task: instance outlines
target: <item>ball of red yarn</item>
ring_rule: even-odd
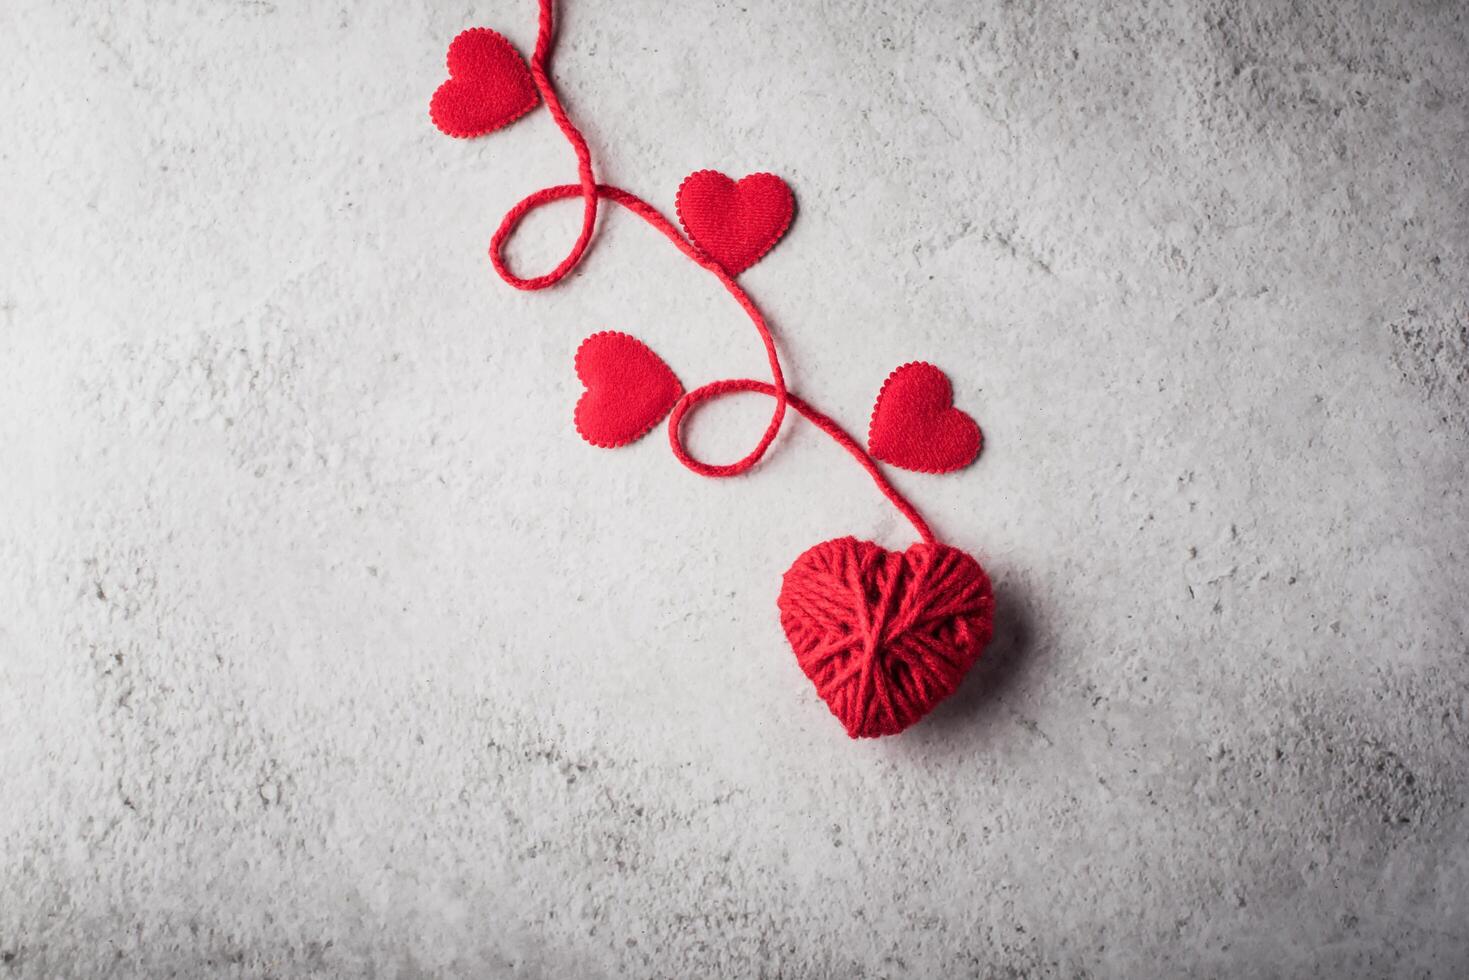
[[[785,574],[778,602],[782,625],[800,665],[830,709],[853,738],[896,734],[913,724],[956,689],[993,635],[994,600],[989,579],[979,562],[961,550],[938,543],[917,543],[900,554],[848,536],[823,542],[802,553]]]

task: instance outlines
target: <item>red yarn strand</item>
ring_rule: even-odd
[[[508,284],[522,290],[540,290],[556,284],[580,263],[589,245],[596,224],[599,199],[610,200],[642,218],[674,244],[689,259],[715,276],[750,318],[766,350],[772,380],[730,379],[712,382],[685,394],[675,405],[668,422],[670,444],[676,458],[688,469],[707,477],[729,477],[747,472],[765,455],[784,422],[788,405],[846,449],[869,474],[882,494],[894,504],[928,545],[936,542],[930,527],[913,505],[885,479],[875,460],[832,419],[787,391],[777,347],[765,317],[747,293],[718,262],[699,251],[659,210],[635,195],[616,186],[596,183],[590,149],[560,102],[547,68],[554,42],[553,0],[540,0],[538,37],[530,68],[536,86],[556,124],[572,147],[577,160],[578,183],[545,187],[530,194],[507,212],[491,239],[490,256],[495,271]],[[708,464],[692,456],[682,442],[681,425],[687,413],[703,401],[738,392],[752,392],[771,396],[775,402],[770,421],[756,444],[744,457],[730,464]],[[582,227],[568,255],[545,275],[523,278],[510,271],[502,251],[525,215],[546,204],[579,196],[583,202]],[[880,700],[889,719],[897,714],[885,681]]]
[[[823,542],[802,554],[785,574],[778,602],[783,626],[801,667],[852,738],[896,734],[915,722],[956,689],[993,635],[994,600],[988,577],[973,558],[943,544],[918,544],[899,554],[849,537]]]
[[[930,545],[937,541],[926,521],[913,505],[891,485],[872,458],[837,422],[794,394],[787,392],[786,399],[789,405],[848,452],[868,473],[882,494],[890,500],[914,527],[922,541]],[[708,466],[690,457],[681,441],[681,427],[687,413],[702,402],[728,394],[748,392],[778,397],[780,390],[770,383],[754,379],[724,379],[706,384],[685,394],[674,407],[668,422],[670,443],[676,456],[691,469]]]
[[[554,41],[553,0],[540,0],[538,37],[530,68],[535,83],[553,119],[572,147],[576,156],[579,183],[577,187],[584,201],[581,230],[571,250],[558,266],[546,275],[523,280],[511,272],[502,257],[503,243],[514,223],[507,219],[493,238],[490,251],[492,263],[503,280],[516,288],[524,290],[540,290],[558,282],[579,263],[590,243],[597,217],[598,197],[590,150],[583,136],[570,120],[549,77],[547,66]],[[527,204],[528,200],[522,203],[525,209],[518,218],[539,204]]]

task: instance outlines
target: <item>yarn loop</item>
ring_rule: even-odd
[[[676,457],[688,468],[705,475],[726,476],[744,472],[764,454],[775,434],[775,430],[769,429],[751,453],[736,463],[721,465],[708,464],[696,459],[689,453],[682,440],[682,426],[688,412],[703,402],[726,395],[743,392],[756,393],[779,397],[780,392],[772,384],[754,379],[726,379],[709,383],[684,395],[675,406],[669,418],[668,430],[671,447]],[[934,544],[935,538],[925,519],[889,482],[867,453],[832,419],[795,395],[786,392],[786,400],[797,412],[832,438],[862,465],[879,489],[905,516],[925,543]]]
[[[704,248],[684,236],[657,208],[628,191],[596,180],[590,149],[563,107],[547,70],[554,37],[552,0],[540,0],[539,31],[528,71],[533,87],[577,157],[577,182],[540,188],[509,209],[491,238],[489,253],[495,272],[515,289],[540,290],[556,284],[580,264],[592,240],[601,201],[611,202],[642,218],[693,262],[713,274],[749,317],[765,348],[770,380],[723,379],[682,394],[667,417],[670,446],[681,465],[702,476],[726,477],[744,473],[761,460],[778,435],[790,407],[822,430],[860,463],[880,490],[914,526],[922,541],[899,554],[850,537],[825,542],[804,552],[785,574],[778,602],[782,624],[800,665],[851,737],[873,737],[901,732],[955,690],[992,635],[993,604],[989,580],[977,560],[938,541],[918,510],[886,479],[873,457],[832,419],[788,391],[775,340],[763,314],[733,276],[759,258],[784,232],[792,210],[789,187],[772,175],[755,175],[735,185],[722,175],[704,171],[692,176],[719,200],[733,194],[742,216],[753,221],[737,234],[717,222],[709,225],[706,207],[684,193]],[[589,388],[577,412],[578,427],[593,445],[618,446],[641,435],[678,391],[678,383],[654,354],[634,338],[605,333],[589,339],[620,337],[625,351],[646,351],[610,364],[579,360],[578,372]],[[710,464],[693,457],[683,443],[682,426],[689,412],[708,400],[740,392],[768,395],[774,401],[770,420],[753,449],[732,464]],[[523,278],[510,269],[503,250],[524,218],[540,206],[574,198],[582,202],[581,228],[567,255],[548,273]],[[468,135],[504,125],[534,104],[528,91],[515,91],[506,108],[462,105],[466,90],[450,84],[456,116],[434,111],[434,122],[451,135]],[[468,39],[487,48],[484,89],[497,96],[508,85],[524,85],[518,58],[500,35],[485,31]],[[621,380],[652,378],[665,389],[638,393],[649,401],[601,405],[596,399],[609,369]]]

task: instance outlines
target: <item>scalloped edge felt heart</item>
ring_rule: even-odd
[[[937,539],[920,511],[889,480],[881,464],[924,473],[950,473],[971,465],[985,442],[974,417],[955,405],[953,384],[941,369],[922,360],[906,363],[889,373],[874,399],[865,449],[840,425],[787,387],[775,334],[738,277],[763,259],[785,237],[795,215],[795,196],[786,180],[764,171],[735,179],[709,168],[688,175],[674,195],[681,232],[657,207],[621,188],[597,181],[589,145],[564,108],[547,70],[554,39],[553,0],[539,0],[537,39],[529,64],[503,35],[487,28],[470,28],[451,40],[446,59],[447,76],[432,94],[428,116],[445,135],[465,139],[499,131],[543,104],[576,157],[577,181],[541,187],[511,207],[491,237],[489,256],[497,276],[519,290],[539,290],[555,285],[580,263],[589,248],[604,203],[612,203],[647,222],[695,264],[714,276],[750,319],[764,351],[770,377],[713,379],[687,392],[667,363],[649,345],[625,332],[600,329],[578,345],[571,366],[583,389],[572,413],[575,430],[590,445],[611,449],[633,443],[664,421],[674,459],[698,475],[719,479],[744,474],[760,463],[792,411],[828,435],[866,471],[878,489],[912,525],[920,540],[901,553],[850,536],[826,541],[802,551],[783,576],[776,603],[782,627],[802,672],[851,738],[894,735],[913,725],[956,690],[993,636],[995,601],[988,575],[975,557]],[[771,416],[757,442],[742,458],[730,463],[709,463],[690,454],[682,434],[688,414],[707,401],[742,392],[770,398]],[[509,268],[503,249],[527,213],[561,199],[581,201],[580,230],[563,260],[545,274],[523,278]]]

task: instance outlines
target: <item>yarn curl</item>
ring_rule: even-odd
[[[552,0],[540,0],[539,31],[529,71],[545,105],[577,158],[577,182],[540,188],[511,207],[494,233],[489,248],[492,267],[507,284],[524,291],[554,286],[581,263],[592,240],[601,201],[610,202],[637,215],[718,280],[749,317],[764,346],[770,380],[722,379],[688,391],[676,402],[667,420],[672,453],[684,467],[704,477],[730,477],[747,472],[763,458],[781,429],[789,407],[826,433],[859,462],[877,486],[914,527],[922,541],[899,553],[850,537],[823,542],[802,553],[785,574],[778,600],[782,625],[802,669],[852,738],[900,733],[955,690],[992,635],[994,602],[988,577],[974,557],[938,541],[918,509],[888,481],[872,456],[829,417],[788,390],[774,336],[761,310],[727,270],[686,238],[657,208],[627,190],[597,181],[589,146],[562,106],[547,69],[554,38]],[[683,442],[682,427],[689,413],[706,401],[740,392],[772,397],[771,417],[755,445],[740,459],[723,465],[694,458]],[[568,254],[546,274],[524,277],[511,270],[503,251],[526,215],[543,206],[572,198],[582,201],[582,224]]]

